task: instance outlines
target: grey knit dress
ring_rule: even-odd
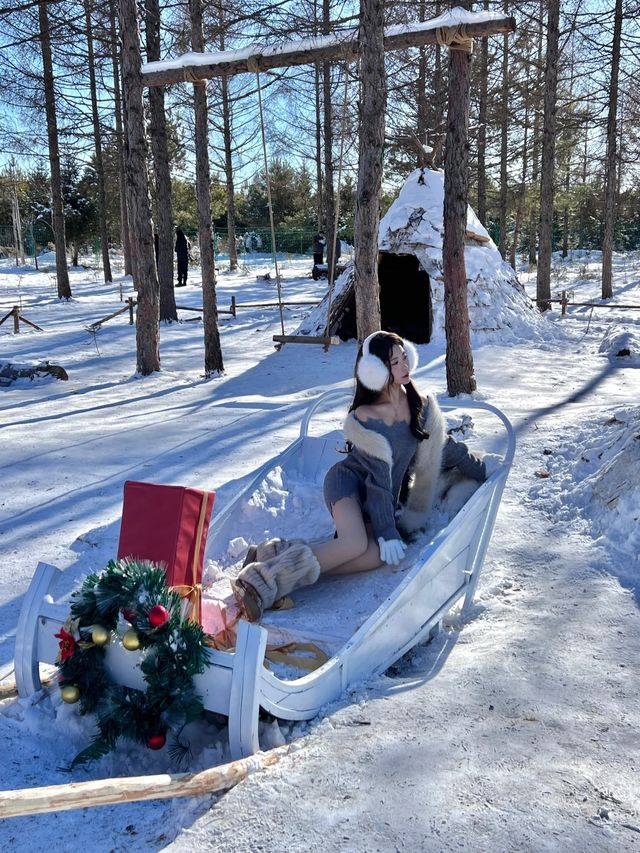
[[[332,466],[327,473],[324,483],[324,499],[331,513],[334,503],[345,497],[354,497],[360,505],[365,521],[371,524],[375,538],[383,537],[387,540],[401,538],[396,523],[396,513],[400,491],[409,467],[413,465],[419,440],[412,434],[409,422],[398,421],[390,425],[379,419],[370,418],[364,423],[355,419],[363,446],[370,445],[371,453],[354,444],[345,459]],[[436,478],[441,470],[457,468],[461,475],[481,483],[486,479],[485,463],[462,442],[457,442],[450,436],[442,436],[443,443],[437,457],[433,461],[437,466],[434,472]],[[389,461],[374,455],[375,442],[362,437],[369,435],[387,448],[386,455]],[[424,429],[429,408],[425,406],[420,423]],[[431,434],[424,442],[433,442],[435,437]]]
[[[366,422],[359,422],[361,427],[381,435],[391,447],[393,461],[391,472],[386,462],[374,458],[354,446],[348,455],[329,469],[324,480],[324,499],[331,513],[334,503],[345,497],[353,497],[360,503],[365,521],[371,523],[375,537],[383,537],[388,540],[401,538],[396,526],[395,516],[400,490],[409,465],[415,454],[418,440],[412,433],[409,422],[397,421],[389,426],[383,420],[370,418]]]

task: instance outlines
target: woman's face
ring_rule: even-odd
[[[403,347],[399,345],[394,345],[391,353],[390,362],[391,375],[393,383],[400,385],[406,385],[410,380],[410,375],[408,357]]]

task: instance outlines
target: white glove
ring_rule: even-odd
[[[483,456],[482,460],[485,466],[485,471],[487,479],[501,466],[504,460],[503,457],[497,454],[488,453]]]
[[[385,540],[383,537],[378,537],[380,556],[383,562],[392,565],[398,565],[403,558],[407,545],[400,539]]]

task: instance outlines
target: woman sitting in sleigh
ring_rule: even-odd
[[[240,614],[250,622],[260,621],[263,611],[294,590],[315,583],[322,574],[345,574],[375,569],[384,564],[399,565],[409,540],[425,525],[443,472],[457,471],[461,476],[480,484],[500,465],[501,457],[492,454],[476,455],[446,434],[444,418],[433,395],[421,396],[410,378],[418,363],[415,346],[393,333],[380,331],[368,336],[359,350],[355,367],[356,389],[344,426],[347,455],[328,470],[324,483],[324,497],[337,531],[331,540],[310,544],[302,540],[272,539],[249,549],[243,568],[232,584]]]

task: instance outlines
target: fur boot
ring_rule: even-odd
[[[276,537],[249,547],[247,554],[243,563],[243,568],[251,563],[258,562],[266,562],[281,553],[293,544],[300,543],[304,540],[296,539],[288,540]]]
[[[316,557],[305,542],[291,542],[284,550],[265,561],[256,561],[244,567],[237,579],[242,584],[250,585],[258,593],[264,610],[270,608],[276,600],[299,588],[315,583],[320,575],[320,565]]]

